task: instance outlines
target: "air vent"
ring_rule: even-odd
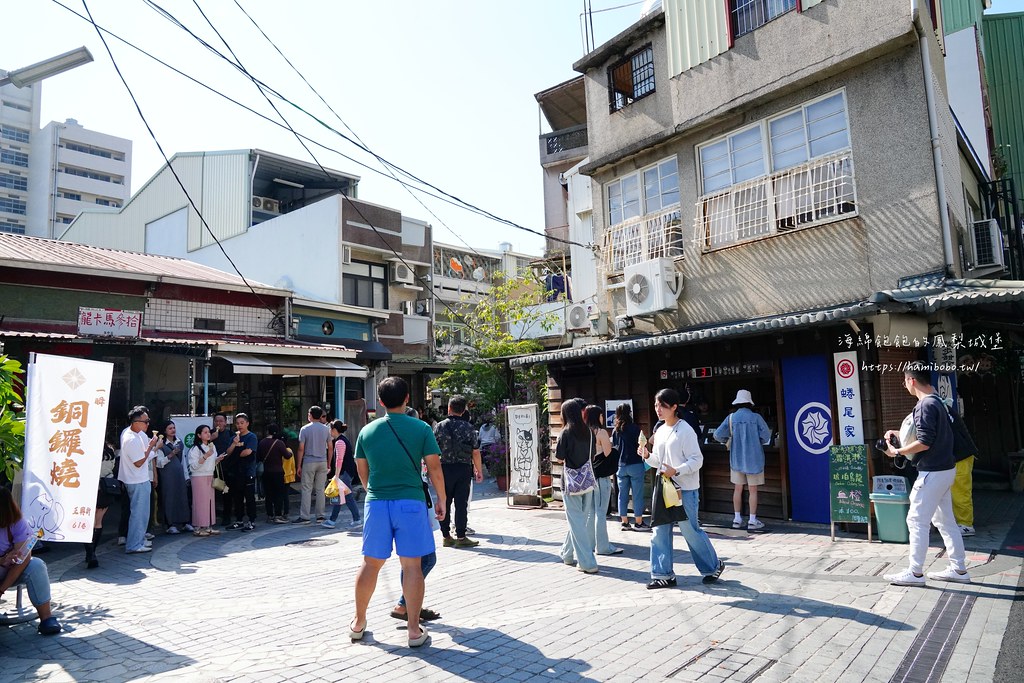
[[[224,320],[204,318],[194,318],[193,328],[199,330],[222,331],[226,329]]]

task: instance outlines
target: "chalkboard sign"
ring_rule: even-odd
[[[867,447],[863,445],[848,445],[830,447],[829,469],[831,521],[868,524],[870,519],[869,506],[868,470]]]

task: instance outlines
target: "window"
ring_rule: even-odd
[[[655,83],[653,51],[651,45],[647,45],[609,68],[608,73],[610,108],[611,112],[615,112],[655,91]]]
[[[731,10],[731,21],[734,37],[738,37],[751,32],[779,16],[796,8],[796,0],[730,0]]]
[[[3,106],[7,107],[21,111],[30,112],[32,107],[19,103],[5,100],[3,102]]]
[[[654,213],[679,203],[678,162],[674,156],[649,167],[609,183],[605,186],[608,205],[608,225],[613,226],[631,218]]]
[[[27,168],[28,166],[28,155],[24,153],[11,150],[0,150],[0,163],[4,163],[16,166]]]
[[[81,169],[66,166],[62,166],[59,170],[64,173],[71,175],[117,184],[123,184],[123,178]]]
[[[658,257],[677,257],[683,255],[682,231],[680,222],[678,160],[673,156],[606,184],[604,189],[608,222],[602,250],[606,269],[610,272],[622,271],[625,266]]]
[[[27,179],[22,176],[9,173],[0,173],[0,188],[7,188],[17,190],[27,190]]]
[[[201,330],[224,331],[226,329],[224,320],[218,319],[198,318],[194,318],[193,327],[194,329]]]
[[[852,162],[845,95],[840,91],[712,141],[697,148],[703,194],[697,206],[698,235],[703,234],[705,248],[716,248],[804,226],[837,220],[856,212]]]
[[[111,201],[107,199],[101,198],[96,198],[95,200],[95,204],[103,206],[111,206]]]
[[[5,212],[20,215],[26,215],[26,202],[18,199],[7,197],[0,197],[0,212]]]
[[[0,138],[18,142],[28,143],[30,141],[28,129],[27,130],[5,125],[0,127]]]
[[[73,220],[73,216],[63,215],[58,215],[55,221],[61,224],[70,224]]]
[[[354,261],[345,267],[342,280],[343,290],[343,303],[349,305],[387,310],[387,285],[385,269],[385,265]]]
[[[117,152],[113,152],[88,145],[67,141],[64,141],[61,146],[69,150],[75,151],[83,153],[124,162],[124,154]]]
[[[17,234],[25,234],[26,231],[25,226],[10,222],[0,221],[0,232],[3,232]]]
[[[66,191],[62,193],[64,199],[65,198],[71,200],[78,201],[82,200],[81,194],[77,193],[67,192]]]

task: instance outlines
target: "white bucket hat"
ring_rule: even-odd
[[[736,397],[732,404],[733,405],[743,404],[748,403],[752,405],[754,404],[751,394],[749,390],[742,389],[738,391]]]

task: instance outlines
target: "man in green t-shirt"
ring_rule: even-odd
[[[367,491],[362,544],[363,563],[357,575],[355,589],[356,614],[349,626],[351,640],[361,640],[366,630],[366,609],[375,589],[378,573],[394,547],[402,565],[404,593],[407,605],[409,647],[421,647],[428,639],[427,630],[418,624],[424,593],[424,583],[420,558],[435,551],[429,508],[426,503],[421,470],[424,461],[437,495],[433,511],[438,521],[445,517],[445,488],[439,457],[440,450],[429,425],[404,413],[410,397],[407,383],[399,377],[388,377],[378,385],[378,398],[387,411],[386,416],[373,421],[360,431],[355,448],[357,472]]]

